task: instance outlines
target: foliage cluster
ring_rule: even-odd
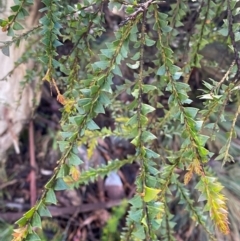
[[[185,207],[192,219],[203,228],[210,238],[214,240],[214,229],[207,219],[209,215],[212,223],[225,235],[230,232],[226,199],[222,192],[223,187],[209,168],[208,162],[214,153],[207,149],[207,143],[213,142],[220,122],[225,121],[224,111],[227,104],[234,100],[238,104],[232,119],[227,141],[214,160],[222,160],[223,164],[234,159],[229,152],[232,139],[236,136],[234,128],[239,112],[239,86],[240,62],[237,43],[240,39],[236,21],[238,11],[237,0],[215,0],[189,1],[185,0],[173,2],[167,10],[163,11],[166,2],[154,0],[143,1],[129,0],[113,0],[108,3],[100,0],[85,0],[75,4],[69,1],[49,0],[42,0],[44,7],[40,10],[43,14],[38,25],[18,36],[17,31],[23,29],[22,19],[28,15],[27,6],[33,4],[33,0],[15,0],[15,5],[11,7],[13,14],[6,19],[0,20],[1,29],[12,37],[12,41],[3,43],[2,50],[4,54],[9,55],[8,47],[12,44],[18,43],[24,38],[38,38],[37,53],[31,57],[41,63],[43,80],[48,81],[58,94],[57,99],[63,105],[61,122],[62,130],[59,145],[62,154],[52,177],[44,187],[41,198],[17,223],[19,228],[15,229],[14,240],[41,240],[34,229],[42,227],[42,217],[51,217],[47,204],[57,204],[55,192],[82,185],[134,161],[140,163],[140,170],[136,182],[136,195],[129,201],[131,205],[127,219],[127,225],[121,235],[121,240],[174,240],[174,229],[175,223],[168,205],[174,196]],[[190,98],[191,88],[189,81],[193,70],[202,66],[200,50],[217,39],[221,42],[227,43],[234,56],[234,60],[231,66],[226,66],[221,80],[203,80],[202,103],[201,111]],[[95,169],[82,170],[81,174],[78,168],[83,162],[78,155],[78,145],[88,143],[90,157],[98,138],[112,135],[123,137],[129,140],[135,145],[136,153],[125,160],[113,160],[106,165]],[[94,48],[99,40],[106,34],[104,12],[106,8],[110,11],[124,13],[123,21],[114,27],[114,34],[97,53]],[[100,114],[105,113],[106,108],[112,111],[116,129],[99,128],[93,119]],[[73,48],[67,55],[57,56],[57,48],[67,41],[73,42]],[[199,194],[198,200],[194,200],[188,189],[188,184],[194,179],[198,182],[195,188]],[[131,96],[132,101],[119,105],[118,97],[123,91]],[[112,88],[115,77],[123,80],[123,84]],[[190,15],[192,19],[191,29],[186,30],[186,19]],[[176,146],[171,145],[174,138],[180,144]],[[217,113],[219,117],[213,122],[211,117]],[[219,21],[224,12],[227,19]],[[59,91],[58,84],[61,84],[64,94]],[[126,70],[130,71],[130,75],[126,76]]]

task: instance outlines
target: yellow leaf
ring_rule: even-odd
[[[42,80],[45,81],[45,80],[49,82],[51,82],[50,71],[50,69],[48,69],[46,74],[45,75]]]
[[[70,113],[73,108],[73,107],[75,103],[75,101],[74,100],[66,99],[65,100],[64,108],[65,112]]]
[[[13,240],[11,241],[21,241],[25,239],[27,234],[27,226],[26,226],[16,229],[13,230],[13,234],[12,234],[13,236]]]
[[[159,189],[152,188],[145,186],[144,194],[143,199],[145,202],[149,202],[155,199],[156,199],[157,196],[161,190]]]
[[[78,180],[80,176],[80,172],[78,168],[76,167],[78,166],[71,166],[70,170],[70,174],[73,180],[76,181]]]
[[[66,101],[65,102],[65,97],[63,95],[59,94],[57,96],[57,101],[63,105],[65,105]]]
[[[193,175],[192,171],[187,172],[184,176],[184,184],[187,185],[191,179]]]
[[[66,176],[64,177],[63,178],[64,182],[68,185],[71,185],[75,183],[75,182],[72,177],[73,176]]]

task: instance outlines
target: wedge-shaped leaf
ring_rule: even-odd
[[[139,142],[139,138],[140,140],[139,135],[137,135],[131,142],[133,145],[138,146]]]
[[[107,105],[111,104],[111,100],[109,98],[109,93],[104,91],[101,91],[100,97],[99,98],[99,102],[103,104],[105,106],[109,106]]]
[[[159,154],[147,148],[145,148],[146,153],[146,157],[149,158],[158,158],[161,156]]]
[[[190,117],[194,119],[195,118],[197,113],[199,110],[199,109],[192,107],[185,107],[184,110],[185,114]]]
[[[98,125],[92,120],[90,120],[87,124],[87,129],[91,130],[95,130],[100,129]]]
[[[28,234],[25,240],[30,241],[41,241],[40,237],[33,231],[33,233]]]
[[[41,217],[52,217],[51,213],[50,212],[46,206],[42,204],[41,204],[39,208],[38,207],[38,212]]]
[[[198,135],[197,137],[200,145],[203,146],[204,146],[209,138],[209,136],[202,135]]]
[[[27,222],[29,219],[25,217],[23,217],[21,218],[15,222],[17,224],[21,227],[25,226]]]
[[[71,152],[69,156],[68,162],[71,166],[72,165],[76,166],[82,164],[83,162],[78,155],[77,155],[72,152]]]
[[[144,228],[142,225],[140,225],[136,227],[136,231],[135,231],[132,233],[134,237],[135,236],[138,240],[145,240],[145,235],[146,237],[145,233]]]
[[[123,58],[127,58],[129,51],[129,41],[125,41],[124,44],[123,44],[121,49],[120,52],[123,57]]]
[[[195,125],[194,125],[197,131],[199,131],[201,129],[203,122],[204,121],[195,121]]]
[[[161,29],[163,33],[167,33],[171,31],[172,29],[172,27],[168,26],[162,26],[162,28]]]
[[[132,126],[137,125],[138,121],[137,123],[137,114],[133,115],[126,123],[126,125],[134,127]]]
[[[205,193],[202,193],[199,198],[198,201],[199,202],[207,200],[207,197]]]
[[[151,39],[147,38],[146,38],[145,41],[146,46],[152,46],[157,42]]]
[[[148,122],[148,118],[144,115],[141,114],[140,117],[140,122],[143,126],[147,124]]]
[[[146,227],[148,227],[146,217],[146,215],[142,218],[141,223],[142,224]]]
[[[64,164],[62,165],[61,165],[60,169],[57,175],[57,178],[62,178],[68,175],[69,173],[70,168],[69,165],[65,164]]]
[[[113,55],[115,51],[114,49],[102,49],[100,50],[102,54],[106,56],[108,58],[112,58]]]
[[[66,150],[69,145],[69,142],[67,141],[58,141],[60,151],[63,152]]]
[[[129,211],[129,218],[134,221],[138,223],[141,221],[142,217],[143,211],[142,209],[137,209],[139,210],[133,210]]]
[[[4,55],[9,57],[10,55],[9,46],[4,46],[3,48],[2,46],[2,50],[1,48],[3,55],[4,53]]]
[[[152,85],[146,85],[148,84],[142,86],[142,88],[144,93],[148,93],[149,92],[157,89],[157,87]]]
[[[217,32],[224,36],[226,37],[226,35],[227,37],[229,33],[229,29],[226,27],[222,28]]]
[[[54,40],[53,45],[55,48],[63,45],[60,41],[56,40]]]
[[[91,95],[93,96],[98,92],[99,88],[99,86],[98,85],[94,85],[90,87]]]
[[[98,101],[95,106],[94,111],[96,114],[103,113],[105,113],[105,110],[102,103],[99,102],[101,101]]]
[[[41,219],[38,213],[36,211],[33,216],[31,224],[32,224],[32,227],[35,227],[42,228]]]
[[[172,76],[172,77],[174,80],[178,80],[182,75],[184,73],[180,72],[175,72]]]
[[[109,61],[97,61],[99,62],[94,62],[96,63],[92,64],[93,70],[95,70],[99,69],[104,70],[108,67],[109,67]]]
[[[166,73],[166,69],[165,65],[161,65],[163,66],[159,67],[159,69],[158,69],[156,74],[160,76],[162,76]]]
[[[13,25],[13,29],[16,30],[20,30],[24,29],[22,25],[17,22],[16,21]]]
[[[142,104],[141,109],[143,115],[145,115],[149,113],[154,111],[155,109],[155,108],[147,104]]]
[[[56,195],[55,194],[53,189],[49,189],[46,195],[45,202],[47,203],[51,203],[56,205],[57,203]]]
[[[236,42],[240,40],[240,32],[235,32],[235,40]]]
[[[30,219],[33,215],[36,209],[35,206],[33,207],[22,216],[27,217],[25,218]]]
[[[62,178],[58,178],[56,181],[54,188],[54,190],[58,191],[65,190],[68,188],[68,187]]]
[[[82,124],[83,119],[84,121],[84,116],[82,115],[78,115],[74,117],[74,122],[78,125]]]
[[[137,61],[140,57],[140,52],[138,52],[130,59]]]
[[[9,27],[8,30],[7,36],[9,36],[14,37],[15,33],[14,32],[13,27]]]
[[[206,157],[207,156],[209,152],[206,148],[202,147],[198,147],[200,148],[198,150],[201,157]]]
[[[143,131],[142,135],[142,139],[145,143],[146,142],[156,139],[157,137],[150,132],[148,131]]]
[[[118,65],[115,65],[112,71],[114,74],[119,76],[122,77],[122,73],[121,70]]]
[[[11,7],[12,11],[14,12],[18,12],[18,11],[20,7],[20,5],[15,5]]]
[[[141,197],[139,195],[135,195],[129,202],[130,204],[136,208],[141,208],[143,204]]]
[[[145,186],[144,190],[145,190],[143,199],[145,202],[149,202],[154,200],[157,196],[161,190],[159,189],[157,189]]]

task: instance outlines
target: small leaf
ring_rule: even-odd
[[[96,63],[92,64],[92,67],[94,71],[98,69],[104,70],[105,69],[109,66],[109,61],[97,61],[99,62],[94,62]]]
[[[135,61],[137,61],[140,57],[140,52],[137,52],[131,59]]]
[[[166,72],[166,70],[165,65],[163,65],[160,67],[159,68],[156,74],[160,76],[163,76]]]
[[[104,110],[103,104],[100,103],[100,101],[98,101],[95,106],[94,111],[96,114],[103,113],[105,113],[105,108]]]
[[[139,140],[139,135],[137,135],[131,142],[133,145],[138,146]]]
[[[8,30],[7,36],[15,37],[13,36],[15,35],[12,27],[10,27],[5,30]],[[6,27],[7,27],[7,26],[6,25]]]
[[[28,211],[24,214],[24,218],[25,217],[28,219],[30,219],[33,215],[35,211],[36,207],[35,209],[35,206],[33,207]]]
[[[68,162],[71,166],[72,165],[76,166],[82,164],[83,162],[79,157],[79,156],[75,154],[72,152],[71,152],[69,156]]]
[[[28,235],[26,238],[27,241],[41,241],[40,237],[33,231],[33,233],[29,234]]]
[[[136,208],[141,208],[143,203],[141,197],[139,195],[135,195],[132,199],[130,199],[129,203]]]
[[[228,28],[223,28],[218,31],[221,35],[222,35],[226,37],[226,35],[227,37],[229,32]]]
[[[145,233],[144,228],[141,224],[141,226],[138,226],[136,230],[138,231],[135,231],[132,233],[134,237],[135,236],[138,240],[145,240]]]
[[[142,209],[139,209],[135,211],[130,211],[129,214],[129,218],[138,223],[138,221],[139,223],[142,217],[142,213],[143,213]]]
[[[154,111],[155,109],[155,108],[147,104],[142,104],[141,109],[143,115],[145,115],[149,113]]]
[[[42,228],[41,219],[38,213],[36,212],[35,212],[32,219],[32,227],[35,227]]]
[[[46,195],[45,202],[55,204],[56,205],[57,204],[57,200],[54,192],[53,189],[49,189]]]
[[[100,129],[98,125],[92,120],[90,120],[87,124],[87,129],[91,130],[95,130]]]
[[[113,54],[114,54],[114,50],[112,49],[102,49],[100,50],[102,54],[106,56],[108,58],[112,58]]]
[[[9,46],[5,46],[3,47],[2,48],[2,52],[4,55],[9,57],[10,55]]]
[[[11,7],[12,11],[14,12],[18,12],[18,11],[20,7],[20,5],[15,5]]]
[[[16,229],[13,230],[13,237],[12,241],[20,241],[25,240],[26,236],[28,231],[27,226],[26,226]]]
[[[192,107],[185,107],[184,110],[186,114],[190,117],[194,119],[196,115],[199,110],[199,109]]]
[[[207,200],[207,197],[205,193],[202,193],[199,198],[198,201],[199,202]]]
[[[41,217],[52,217],[51,213],[50,212],[46,206],[42,204],[38,209],[38,212]]]
[[[158,138],[150,132],[148,131],[143,131],[142,136],[142,140],[146,142],[156,139]]]
[[[158,158],[161,156],[159,154],[147,148],[145,148],[146,153],[146,157],[149,158]]]
[[[76,181],[78,180],[80,176],[80,172],[78,168],[75,166],[71,166],[70,170],[70,174],[73,180]]]
[[[147,38],[145,39],[146,45],[147,46],[153,46],[154,45],[156,41],[155,41],[151,39]]]
[[[157,196],[161,190],[159,189],[152,188],[145,186],[145,191],[143,199],[145,202],[149,202],[154,200]]]
[[[59,148],[61,152],[64,152],[67,148],[69,146],[69,142],[67,141],[58,141]]]
[[[56,181],[54,188],[54,190],[58,191],[65,190],[68,188],[68,187],[65,182],[64,182],[62,178],[58,178]]]
[[[28,219],[25,217],[23,217],[21,218],[15,222],[17,224],[21,227],[25,226],[26,222],[27,224]]]
[[[118,65],[115,65],[115,66],[112,71],[114,74],[119,76],[122,77],[122,73]]]
[[[199,141],[199,143],[201,146],[205,146],[206,143],[209,138],[209,136],[201,135],[199,134],[197,137]]]
[[[157,89],[157,87],[153,85],[146,85],[148,84],[142,86],[143,90],[144,93],[148,93],[149,92]]]
[[[13,25],[13,29],[16,30],[20,30],[24,29],[22,25],[17,22],[16,21]]]
[[[240,40],[240,32],[235,32],[235,40],[236,42]]]

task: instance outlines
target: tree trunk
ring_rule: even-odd
[[[20,152],[18,144],[18,136],[22,129],[24,124],[26,124],[31,116],[33,105],[33,96],[36,100],[36,94],[34,91],[34,87],[38,80],[36,79],[32,80],[30,84],[20,85],[23,80],[27,69],[31,69],[33,66],[33,61],[29,61],[28,63],[23,63],[14,69],[15,63],[22,55],[25,51],[27,41],[22,40],[18,48],[13,43],[10,47],[10,55],[9,57],[5,55],[0,51],[0,61],[1,65],[0,80],[0,165],[3,164],[6,157],[6,152],[8,148],[14,145],[15,150],[18,154]],[[26,32],[37,24],[39,17],[38,11],[39,1],[35,1],[35,4],[29,10],[30,14],[24,22],[26,25],[23,32]],[[11,6],[15,5],[13,0],[3,0],[0,7],[0,19],[6,19],[11,13]],[[0,29],[0,41],[10,41],[11,37],[7,36],[7,32],[2,32]],[[16,34],[21,34],[21,32],[17,30]],[[4,46],[1,42],[0,46]],[[13,72],[9,75],[12,70]],[[38,101],[39,97],[37,97]]]

